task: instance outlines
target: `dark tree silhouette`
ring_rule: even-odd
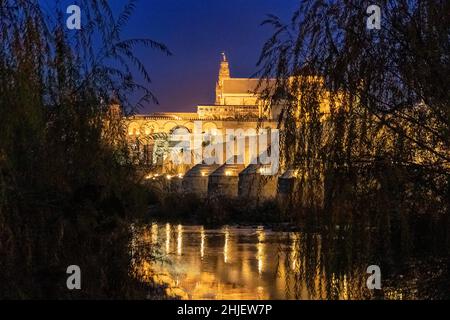
[[[350,275],[355,270],[362,270],[367,261],[385,262],[385,266],[396,265],[390,271],[400,272],[399,265],[421,252],[422,258],[434,266],[432,257],[435,253],[447,262],[442,269],[448,271],[450,154],[450,91],[448,87],[450,71],[450,27],[450,2],[437,0],[411,1],[356,1],[303,0],[289,22],[285,23],[275,16],[270,16],[262,23],[273,26],[274,34],[264,45],[259,62],[261,80],[276,78],[276,85],[264,91],[267,110],[281,107],[280,127],[284,129],[282,136],[282,154],[284,167],[297,170],[299,182],[288,213],[302,224],[327,230],[322,239],[323,252],[315,267],[342,281],[344,274]],[[374,4],[381,7],[381,29],[366,29],[367,7]],[[301,248],[307,257],[311,248]],[[441,283],[448,283],[445,277]],[[422,294],[428,290],[425,285]],[[445,295],[447,290],[439,293]]]
[[[120,134],[123,130],[121,120],[113,121],[109,107],[111,103],[120,103],[125,113],[131,113],[145,101],[157,101],[148,88],[150,78],[142,63],[133,53],[133,47],[143,45],[166,54],[171,54],[164,45],[148,39],[123,39],[120,33],[135,8],[135,1],[129,1],[116,17],[105,0],[78,0],[83,16],[81,30],[67,30],[65,8],[61,7],[59,12],[49,12],[41,1],[29,0],[1,0],[0,5],[0,152],[0,267],[0,298],[84,298],[145,297],[144,287],[134,283],[129,276],[129,228],[130,214],[145,211],[145,194],[135,179],[134,170],[128,158],[127,149]],[[83,290],[71,292],[65,286],[66,268],[73,263],[82,268]],[[135,105],[126,98],[136,92],[141,93],[141,99]],[[143,84],[135,80],[135,74],[142,74]]]

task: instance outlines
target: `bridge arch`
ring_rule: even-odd
[[[128,135],[135,135],[135,136],[140,134],[140,126],[138,122],[137,121],[133,121],[128,124],[127,132],[128,130]]]
[[[188,121],[188,122],[183,123],[183,126],[187,128],[189,131],[190,132],[192,133],[194,130],[194,123],[192,121]]]
[[[147,136],[152,134],[158,131],[158,126],[156,122],[152,121],[148,122],[146,122],[141,125],[140,129],[142,134]]]
[[[217,132],[218,127],[216,123],[212,122],[205,122],[202,127],[202,131],[205,133],[210,133]]]
[[[191,133],[192,131],[187,127],[183,125],[177,125],[169,131],[169,134],[178,134]]]
[[[178,126],[178,124],[174,121],[167,121],[169,122],[165,122],[162,127],[163,131],[163,132],[168,133],[172,133],[170,132]]]

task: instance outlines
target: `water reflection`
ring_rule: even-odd
[[[200,254],[203,261],[204,256],[205,242],[205,237],[206,239],[204,227],[202,225],[200,231],[201,240],[200,249]]]
[[[258,243],[257,244],[257,253],[256,257],[258,262],[258,274],[261,275],[263,271],[264,261],[264,243],[265,235],[264,231],[262,227],[259,227],[257,230]]]
[[[177,255],[181,255],[182,253],[182,249],[183,233],[182,226],[179,224],[177,228]]]
[[[229,233],[228,226],[226,226],[225,229],[224,234],[225,232],[225,237],[224,244],[223,248],[224,262],[227,263],[229,258]]]
[[[171,236],[170,231],[171,233],[171,227],[169,223],[168,222],[165,226],[165,248],[166,254],[169,254],[170,252],[170,240]]]
[[[291,235],[291,256],[290,258],[292,262],[292,267],[291,267],[293,271],[297,271],[299,270],[298,253],[298,240],[299,236],[295,233]]]
[[[286,233],[279,233],[266,230],[262,227],[254,228],[236,228],[228,226],[213,230],[208,230],[201,226],[188,226],[165,224],[158,225],[154,223],[149,230],[144,228],[134,236],[140,239],[151,237],[151,243],[158,239],[158,235],[164,234],[163,244],[165,256],[162,262],[151,261],[153,273],[159,277],[171,278],[170,283],[181,288],[190,299],[268,299],[273,298],[282,299],[286,298],[285,283],[287,272],[283,271],[284,263],[279,263],[276,258],[281,245],[287,253],[292,245],[291,239],[296,239],[297,235]],[[146,270],[140,273],[148,277],[149,266],[147,262],[139,265]],[[134,241],[143,245],[148,242]],[[172,242],[173,237],[176,241]]]
[[[151,232],[151,243],[153,244],[157,244],[158,240],[158,225],[156,223],[152,223]]]
[[[373,298],[378,294],[382,294],[384,298],[417,298],[417,289],[411,290],[411,285],[415,280],[416,274],[414,269],[410,272],[415,276],[409,278],[403,277],[395,283],[383,282],[384,287],[382,293],[368,290],[365,283],[367,279],[366,268],[373,261],[373,257],[366,251],[353,248],[354,243],[342,236],[324,238],[318,234],[307,234],[295,232],[276,232],[259,227],[255,228],[245,228],[228,226],[218,229],[206,229],[202,226],[187,226],[155,223],[148,227],[133,227],[134,236],[131,243],[132,260],[134,275],[145,281],[156,280],[174,288],[178,287],[184,298],[193,299],[350,299]],[[155,253],[159,247],[164,253],[159,256]],[[154,246],[159,241],[160,245]]]

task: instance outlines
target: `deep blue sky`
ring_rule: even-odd
[[[168,57],[154,50],[138,48],[137,53],[147,67],[153,82],[150,89],[158,98],[160,105],[149,105],[141,112],[166,111],[194,111],[197,104],[214,103],[214,91],[220,58],[220,52],[225,51],[230,62],[231,75],[237,77],[248,77],[256,71],[256,63],[263,44],[272,33],[269,26],[259,26],[268,13],[275,14],[287,20],[296,7],[298,0],[140,0],[132,17],[124,32],[124,37],[145,37],[166,44],[174,55]]]

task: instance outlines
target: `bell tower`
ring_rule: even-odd
[[[218,80],[216,84],[216,99],[215,104],[218,105],[223,105],[224,103],[222,95],[223,89],[223,80],[231,78],[230,77],[230,73],[229,64],[227,60],[226,56],[224,52],[221,52],[222,58],[220,65]]]

